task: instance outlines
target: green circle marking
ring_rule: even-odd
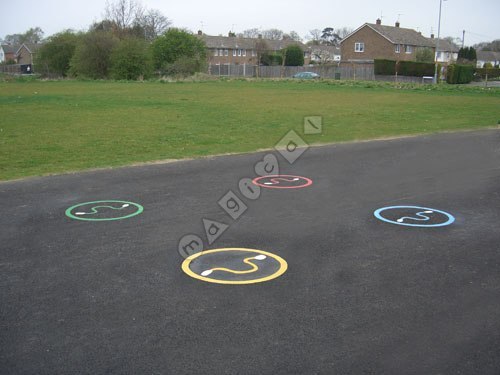
[[[80,203],[70,207],[65,211],[65,215],[72,219],[80,220],[85,221],[107,221],[120,220],[132,217],[138,215],[144,211],[143,207],[137,203],[125,201],[115,200],[105,200],[101,201],[96,201]],[[102,203],[104,204],[109,203],[115,203],[128,204],[137,208],[138,210],[125,216],[120,217],[106,218],[87,218],[73,215],[72,212],[75,208],[86,205],[95,204],[99,204]],[[118,209],[116,208],[109,207],[113,209]]]

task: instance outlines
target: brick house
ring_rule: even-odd
[[[6,62],[12,60],[12,61],[16,61],[16,53],[19,48],[19,46],[9,45],[10,44],[6,44],[4,45],[0,45],[0,63]]]
[[[33,43],[23,43],[16,52],[16,57],[18,65],[19,64],[34,64],[35,56],[37,52],[42,45],[43,44]]]
[[[419,48],[430,48],[435,50],[435,43],[426,38],[420,33],[412,29],[405,28],[401,28],[399,22],[395,22],[395,26],[382,25],[380,19],[377,19],[376,24],[366,23],[344,38],[341,42],[342,58],[342,62],[360,63],[367,62],[371,62],[375,59],[406,60],[416,60],[416,54]]]
[[[266,46],[266,52],[277,52],[291,45],[299,45],[304,52],[305,62],[310,58],[310,53],[305,45],[292,39],[272,40],[260,38],[246,38],[234,36],[210,36],[198,31],[198,37],[205,42],[208,50],[207,57],[209,64],[216,65],[258,65],[258,56],[259,42]]]
[[[439,39],[438,49],[435,56],[436,61],[443,64],[447,65],[457,61],[459,49],[455,44],[451,43],[447,40],[443,39]],[[434,34],[431,34],[431,38],[428,40],[436,47],[438,39],[434,38]]]

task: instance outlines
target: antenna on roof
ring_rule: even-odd
[[[398,14],[397,22],[400,22],[400,16],[405,15],[401,13]]]

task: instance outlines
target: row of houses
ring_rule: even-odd
[[[33,64],[35,55],[42,44],[36,43],[24,43],[17,46],[7,44],[3,45],[0,45],[0,63],[12,61],[18,64]]]
[[[448,40],[435,38],[433,34],[429,37],[423,36],[421,32],[408,28],[401,27],[400,22],[396,22],[394,26],[382,25],[381,19],[377,19],[375,23],[365,23],[343,39],[340,43],[340,47],[320,45],[316,46],[308,46],[291,39],[275,40],[264,40],[269,52],[278,51],[292,44],[297,44],[304,50],[305,66],[314,63],[367,63],[372,62],[376,59],[386,59],[400,61],[416,61],[418,50],[431,49],[437,61],[443,64],[447,64],[457,61],[459,48]],[[209,51],[209,63],[215,65],[237,65],[242,64],[257,65],[257,52],[261,45],[261,38],[244,38],[233,36],[213,36],[205,35],[199,30],[198,35],[206,44]],[[477,51],[477,66],[481,67],[488,61],[494,66],[500,65],[500,52]]]
[[[289,38],[278,40],[269,40],[260,38],[244,38],[235,36],[231,33],[227,36],[209,36],[198,30],[198,37],[204,41],[208,49],[208,64],[213,65],[258,65],[258,54],[264,49],[268,52],[277,52],[293,44],[299,45],[304,52],[304,64],[325,63],[369,63],[376,59],[386,59],[402,61],[415,61],[418,51],[422,49],[431,49],[437,61],[444,64],[448,64],[457,60],[458,54],[458,47],[444,39],[438,39],[431,35],[429,39],[415,30],[401,27],[400,23],[396,22],[394,26],[382,25],[381,19],[377,19],[375,23],[365,23],[348,35],[340,42],[340,46],[328,46],[324,45],[308,46]],[[19,46],[0,45],[0,63],[5,61],[12,60],[19,64],[33,64],[34,56],[42,44],[25,43]],[[500,65],[500,52],[477,51],[477,66],[481,67],[488,62],[495,66]]]

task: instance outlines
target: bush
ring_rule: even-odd
[[[395,75],[396,73],[396,61],[383,59],[375,59],[374,62],[374,71],[375,75]]]
[[[429,76],[433,76],[435,71],[435,64],[433,63],[420,62],[410,61],[400,61],[399,63],[398,74],[404,76],[411,76],[418,77]]]
[[[474,76],[475,68],[470,65],[465,65],[453,64],[448,66],[447,73],[447,82],[450,84],[462,84],[469,83],[473,80]]]
[[[272,52],[274,53],[267,52],[263,52],[261,55],[261,59],[260,63],[265,66],[275,66],[282,65],[283,63],[283,58],[281,54],[280,53]]]
[[[375,75],[395,75],[397,70],[397,74],[403,76],[413,76],[417,77],[428,76],[434,76],[435,67],[434,63],[430,63],[410,61],[401,61],[397,62],[392,60],[376,59],[375,58],[374,63]]]
[[[434,61],[434,53],[433,49],[429,48],[422,48],[417,50],[416,57],[416,61],[418,62],[422,62],[433,63]]]
[[[93,79],[103,79],[109,76],[111,65],[111,55],[113,48],[117,45],[118,41],[113,35],[107,32],[99,31],[92,31],[83,35],[80,39],[70,63],[70,74],[79,77],[85,77]]]
[[[120,80],[136,80],[140,78],[149,78],[152,73],[152,60],[148,44],[144,40],[132,37],[128,37],[120,41],[118,45],[113,50],[111,56],[111,74],[112,78]]]
[[[288,66],[303,66],[304,64],[304,53],[300,46],[296,45],[289,45],[285,50],[285,64]]]
[[[153,61],[155,69],[166,70],[170,69],[173,65],[182,66],[188,60],[192,60],[193,64],[189,64],[188,72],[193,67],[202,67],[206,59],[206,47],[204,42],[195,36],[187,32],[178,29],[172,28],[154,41],[152,45],[152,51]]]
[[[182,56],[172,63],[168,63],[163,65],[162,70],[163,74],[170,76],[177,76],[184,77],[193,75],[196,73],[201,72],[204,68],[206,63],[196,58],[186,56]]]
[[[41,67],[45,74],[54,74],[65,77],[68,73],[70,68],[70,63],[75,51],[78,41],[79,35],[70,31],[66,31],[54,35],[49,38],[47,42],[42,45],[36,56],[36,65]]]
[[[477,68],[476,70],[476,74],[482,78],[485,79],[487,74],[488,78],[488,79],[495,78],[499,78],[500,76],[500,68],[496,67],[498,68]]]

